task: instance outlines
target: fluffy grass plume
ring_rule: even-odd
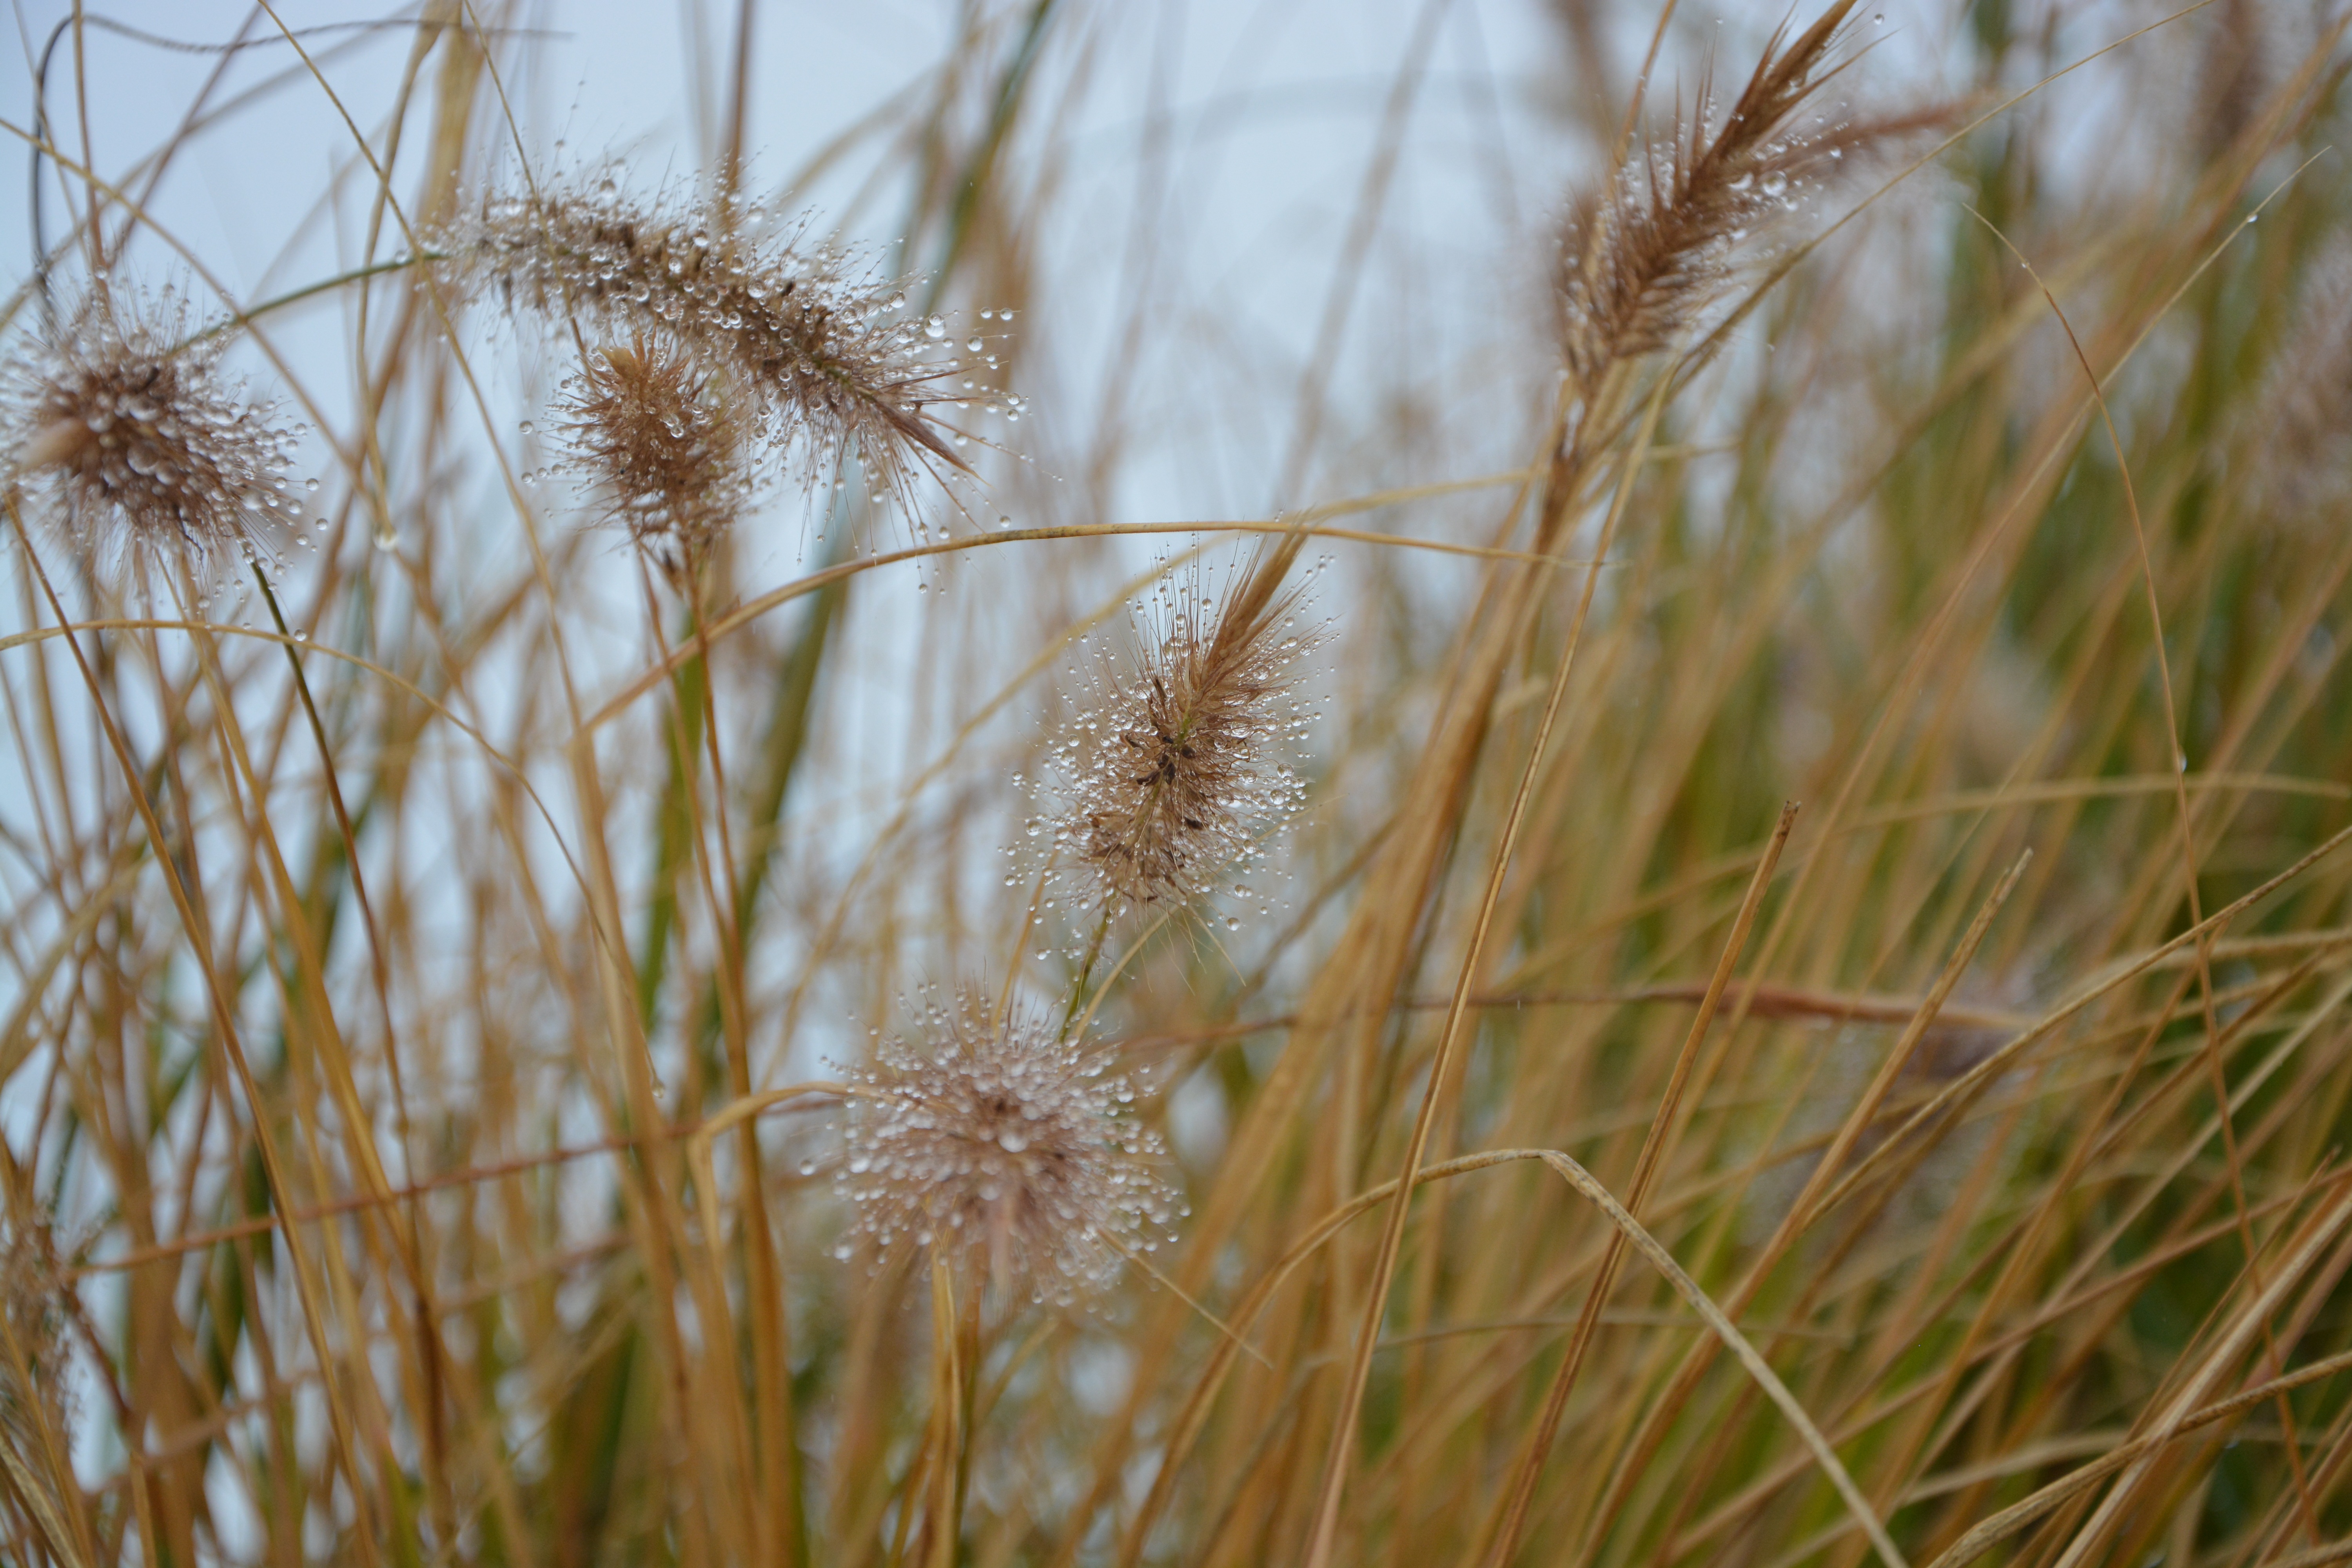
[[[1204,894],[1221,872],[1260,857],[1262,840],[1278,829],[1301,805],[1306,783],[1297,767],[1308,722],[1297,688],[1314,634],[1303,624],[1298,595],[1271,591],[1276,576],[1261,563],[1217,595],[1197,572],[1155,593],[1154,612],[1137,617],[1131,658],[1106,668],[1057,749],[1053,822],[1055,853],[1069,857],[1079,901],[1121,908],[1137,905],[1181,906]]]
[[[919,472],[941,476],[965,468],[942,408],[956,400],[946,382],[964,367],[935,352],[940,325],[908,313],[906,282],[863,273],[840,253],[745,235],[728,214],[703,204],[662,207],[628,199],[607,175],[590,190],[549,186],[528,195],[495,194],[436,237],[451,275],[497,307],[587,321],[619,334],[660,330],[672,351],[700,375],[726,377],[726,393],[742,400],[760,438],[797,460],[810,482],[844,457],[855,453],[881,489],[906,499]]]
[[[639,336],[592,351],[559,396],[557,433],[567,451],[568,465],[596,489],[614,521],[642,545],[700,552],[724,532],[752,498],[755,481],[743,420],[714,374],[698,370],[682,345],[665,336]]]
[[[1561,249],[1559,287],[1565,321],[1564,351],[1570,371],[1589,389],[1612,363],[1664,350],[1686,333],[1732,279],[1735,256],[1752,231],[1798,211],[1849,153],[1917,125],[1917,121],[1858,123],[1821,105],[1824,87],[1842,67],[1839,46],[1854,6],[1845,0],[1792,37],[1776,29],[1738,96],[1719,107],[1710,71],[1701,76],[1685,123],[1637,149],[1612,182],[1574,201]]]
[[[294,440],[268,402],[252,402],[219,365],[231,334],[196,331],[185,296],[167,290],[152,299],[103,281],[93,288],[46,341],[22,342],[5,366],[5,429],[11,477],[35,492],[35,507],[61,535],[100,558],[189,559],[199,564],[270,546],[268,525],[283,500]]]
[[[966,990],[925,1000],[920,1041],[893,1038],[874,1052],[873,1066],[854,1069],[839,1188],[857,1211],[857,1230],[886,1256],[915,1247],[978,1264],[971,1277],[1041,1301],[1069,1305],[1115,1277],[1129,1248],[1154,1251],[1181,1205],[1157,1168],[1165,1155],[1160,1138],[1134,1116],[1135,1088],[1099,1048],[1064,1039],[1049,1009],[1016,1003],[998,1016],[994,997]]]

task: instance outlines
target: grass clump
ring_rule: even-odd
[[[2221,4],[2168,20],[2060,6],[1829,2],[1790,16],[1586,5],[1544,11],[1532,93],[1504,93],[1463,8],[1431,7],[1365,109],[1346,84],[1271,116],[1191,79],[1174,39],[1223,16],[1082,5],[963,8],[919,82],[767,166],[751,129],[821,50],[745,4],[688,63],[677,155],[551,174],[538,91],[574,44],[487,13],[176,43],[86,15],[35,56],[40,229],[6,314],[0,819],[0,1561],[35,1564],[362,1563],[1717,1568],[2308,1568],[2352,1558],[2352,674],[2344,23]],[[186,194],[325,136],[337,171],[276,217],[285,257],[247,287]],[[191,71],[153,149],[121,153],[134,68]],[[1307,113],[1350,116],[1344,179],[1312,163]],[[1293,223],[1250,205],[1290,179]]]

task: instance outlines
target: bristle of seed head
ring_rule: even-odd
[[[2247,426],[2254,453],[2252,485],[2256,504],[2278,522],[2291,527],[2328,518],[2332,509],[2352,500],[2352,466],[2344,453],[2344,432],[2352,426],[2352,245],[2341,244],[2309,268],[2288,331]]]
[[[627,345],[611,344],[593,353],[558,398],[556,428],[569,468],[587,479],[607,506],[609,519],[647,547],[676,545],[692,555],[721,533],[747,504],[755,489],[744,425],[718,375],[698,369],[677,342],[664,334],[637,333]]]
[[[2196,39],[2198,73],[2195,111],[2190,121],[2201,151],[2210,158],[2224,153],[2252,122],[2276,83],[2277,63],[2272,55],[2279,19],[2256,0],[2221,0],[2200,18]]]
[[[183,297],[169,290],[143,308],[100,288],[64,318],[52,339],[21,347],[0,374],[0,422],[5,422],[7,477],[44,499],[50,523],[79,546],[104,558],[175,552],[201,569],[227,554],[270,553],[264,521],[279,509],[295,443],[268,405],[253,403],[219,369],[228,333],[190,334],[191,311]]]
[[[805,485],[854,452],[880,489],[907,501],[919,471],[942,479],[965,467],[940,409],[971,396],[947,383],[958,362],[935,356],[933,325],[909,317],[903,283],[859,269],[839,253],[746,237],[699,206],[665,208],[634,202],[606,182],[592,193],[549,185],[531,195],[498,196],[433,237],[449,276],[471,295],[600,328],[616,338],[658,331],[704,375],[720,375],[746,403],[753,435],[790,458]]]
[[[37,1456],[51,1447],[40,1436],[45,1426],[54,1442],[68,1442],[69,1409],[65,1379],[65,1279],[47,1224],[12,1201],[0,1216],[0,1316],[5,1320],[6,1341],[0,1348],[0,1443],[12,1445],[18,1456]],[[40,1480],[37,1471],[0,1470],[0,1498],[8,1495],[11,1481]]]
[[[1735,247],[1752,231],[1798,208],[1803,195],[1854,149],[1923,122],[1917,116],[1868,124],[1833,121],[1827,116],[1799,129],[1798,113],[1835,70],[1832,57],[1852,0],[1844,0],[1787,46],[1775,35],[1745,89],[1716,124],[1712,89],[1702,81],[1696,110],[1682,129],[1638,149],[1607,190],[1586,195],[1572,206],[1561,246],[1559,274],[1564,359],[1580,385],[1590,391],[1611,365],[1664,349],[1685,335],[1730,277]]]
[[[989,994],[971,989],[925,998],[920,1045],[894,1037],[878,1047],[870,1065],[845,1072],[851,1100],[837,1187],[856,1210],[854,1231],[885,1258],[912,1248],[936,1249],[1039,1302],[1072,1305],[1109,1280],[1126,1250],[1152,1248],[1185,1210],[1162,1173],[1166,1155],[1160,1137],[1133,1116],[1134,1085],[1110,1069],[1108,1052],[1062,1037],[1052,1012],[1015,1003],[998,1019]]]
[[[1233,594],[1219,601],[1195,575],[1167,590],[1163,618],[1143,617],[1138,625],[1139,654],[1128,669],[1108,671],[1056,746],[1052,817],[1057,868],[1084,887],[1081,900],[1124,905],[1181,905],[1205,894],[1220,871],[1262,855],[1264,840],[1302,804],[1306,785],[1295,764],[1309,720],[1295,687],[1304,657],[1318,637],[1302,624],[1299,590],[1276,591],[1265,570],[1244,573]]]

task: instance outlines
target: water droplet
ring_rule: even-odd
[[[304,487],[306,490],[314,493],[320,489],[320,482],[316,477],[306,479]]]
[[[520,422],[519,426],[520,433],[527,436],[532,434],[535,429],[534,422],[527,419]]]

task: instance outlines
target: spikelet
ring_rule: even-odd
[[[2273,53],[2284,40],[2276,37],[2281,20],[2257,0],[2221,0],[2200,17],[2194,37],[2197,60],[2196,106],[2189,123],[2201,150],[2209,159],[2225,153],[2256,119],[2278,82],[2280,57]]]
[[[101,289],[84,299],[50,341],[23,347],[6,366],[0,403],[9,477],[42,498],[51,523],[75,543],[103,558],[183,553],[200,568],[224,555],[268,552],[262,522],[279,505],[294,439],[268,405],[250,403],[219,370],[227,333],[190,337],[191,310],[173,290],[142,310]]]
[[[2345,432],[2352,427],[2352,246],[2341,241],[2310,267],[2301,289],[2291,327],[2254,407],[2247,430],[2256,457],[2252,480],[2256,504],[2279,523],[2291,528],[2329,524],[2352,495],[2352,468],[2344,452]]]
[[[1636,153],[1607,192],[1587,195],[1572,210],[1561,249],[1559,276],[1565,359],[1579,384],[1589,392],[1612,363],[1662,350],[1680,338],[1715,299],[1730,275],[1734,247],[1756,227],[1798,207],[1803,193],[1851,149],[1899,127],[1822,123],[1801,134],[1790,128],[1798,111],[1834,70],[1830,56],[1853,0],[1843,0],[1783,49],[1784,32],[1776,30],[1748,83],[1714,130],[1712,91],[1703,81],[1688,127]]]
[[[74,1537],[66,1518],[71,1507],[69,1476],[61,1472],[62,1447],[70,1442],[66,1389],[63,1300],[67,1289],[47,1225],[13,1201],[0,1215],[0,1498],[12,1511],[62,1561],[68,1559]]]
[[[855,1231],[886,1257],[910,1247],[940,1248],[1038,1302],[1073,1303],[1116,1274],[1123,1250],[1150,1250],[1184,1208],[1161,1173],[1165,1148],[1129,1110],[1136,1091],[1102,1050],[1061,1038],[1051,1013],[1018,1003],[998,1022],[987,994],[971,988],[950,998],[926,996],[921,1047],[894,1037],[878,1047],[872,1066],[845,1074],[852,1100],[838,1189],[856,1209]],[[856,1243],[845,1240],[837,1256],[854,1257]]]
[[[727,391],[743,398],[757,437],[790,458],[807,484],[854,447],[880,489],[907,500],[919,470],[941,478],[963,467],[940,407],[972,395],[947,385],[959,364],[932,352],[945,325],[909,319],[904,289],[889,279],[858,272],[836,253],[740,237],[698,206],[667,211],[625,198],[608,177],[589,193],[550,185],[529,196],[497,196],[432,239],[450,276],[467,292],[601,330],[618,340],[659,331],[701,375],[724,377]]]
[[[568,380],[557,404],[557,433],[567,452],[567,466],[588,480],[607,506],[608,519],[649,549],[675,545],[690,558],[722,532],[747,503],[754,489],[743,422],[714,375],[698,371],[677,342],[664,334],[638,334],[625,347],[616,343],[591,353],[580,373]]]
[[[1310,719],[1295,689],[1297,668],[1318,635],[1300,625],[1300,591],[1276,592],[1276,571],[1247,572],[1222,603],[1197,574],[1160,591],[1159,616],[1138,617],[1139,655],[1132,668],[1107,674],[1054,751],[1055,778],[1046,791],[1061,885],[1078,884],[1078,901],[1181,906],[1205,893],[1221,871],[1262,857],[1265,838],[1299,808],[1306,786],[1294,763]]]

